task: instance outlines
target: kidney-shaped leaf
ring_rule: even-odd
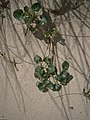
[[[41,5],[37,2],[37,3],[32,4],[31,9],[34,11],[39,11],[41,9]]]
[[[69,63],[66,61],[65,60],[62,64],[63,71],[64,70],[68,70],[69,66]]]
[[[42,62],[42,58],[38,55],[37,54],[34,58],[34,62],[38,63],[37,64],[41,62]]]
[[[22,20],[23,18],[23,11],[20,9],[18,9],[13,12],[13,16],[18,20]]]

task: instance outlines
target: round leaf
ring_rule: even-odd
[[[65,71],[68,70],[69,66],[69,63],[66,61],[65,60],[62,64],[63,71],[64,69]]]
[[[34,58],[34,62],[38,63],[37,64],[41,62],[42,62],[42,58],[38,55],[37,54]]]
[[[47,64],[51,64],[51,58],[47,57],[46,57],[42,60]]]
[[[23,11],[20,9],[18,9],[13,12],[13,16],[18,20],[22,20],[23,18]]]
[[[31,7],[33,11],[39,11],[41,9],[41,5],[38,3],[34,3]]]

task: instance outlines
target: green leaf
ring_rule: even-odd
[[[68,75],[66,79],[67,79],[67,83],[69,83],[73,78],[73,76],[72,75]]]
[[[41,79],[39,78],[43,78],[43,76],[45,73],[44,68],[41,66],[37,66],[35,69],[34,77],[35,75],[35,77]]]
[[[60,74],[55,76],[55,79],[59,81],[62,85],[67,85],[67,83],[69,83],[73,78],[74,77],[67,72],[66,71],[62,71]]]
[[[67,86],[67,78],[69,74],[68,72],[62,71],[60,74],[60,83],[65,86],[66,84]]]
[[[42,62],[42,58],[38,55],[37,54],[34,58],[34,62],[38,64],[41,62]]]
[[[48,73],[51,74],[55,75],[57,73],[57,69],[56,68],[53,64],[49,64],[47,70]]]
[[[22,20],[23,18],[23,11],[20,9],[18,9],[13,12],[13,16],[18,20]]]
[[[65,86],[66,85],[73,79],[73,76],[68,73],[69,72],[62,71],[60,74],[60,83]]]
[[[44,78],[43,83],[45,86],[45,87],[49,85],[51,82],[50,80],[46,79],[45,80]]]
[[[48,63],[48,65],[52,63],[51,58],[47,57],[46,56],[43,60],[47,65]]]
[[[42,76],[37,72],[35,72],[34,75],[35,78],[40,78]]]
[[[64,81],[61,82],[61,85],[66,86],[67,84],[67,82],[65,78]]]
[[[64,71],[68,70],[69,66],[69,63],[66,61],[65,60],[62,64],[63,71]]]
[[[37,3],[32,4],[31,9],[34,11],[39,11],[41,9],[41,5],[37,2]]]
[[[54,89],[54,85],[51,81],[47,86],[47,88],[51,89],[52,91]]]
[[[63,71],[60,73],[61,81],[63,81],[69,74],[69,73],[65,71]]]
[[[39,90],[43,92],[47,92],[49,90],[45,87],[46,86],[42,84],[44,83],[38,82],[37,81],[36,85],[39,89]]]
[[[41,18],[40,23],[42,25],[47,24],[47,20],[45,16],[41,15],[40,18]]]
[[[35,68],[35,72],[41,72],[42,69],[43,71],[43,67],[42,66],[38,66]]]
[[[53,92],[54,91],[60,91],[62,87],[62,86],[58,84],[54,84]]]
[[[34,74],[35,78],[39,78],[38,79],[42,78],[42,76],[40,72],[35,72]]]

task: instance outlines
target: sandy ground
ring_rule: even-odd
[[[72,13],[68,16],[69,20],[65,20],[63,15],[62,17],[51,14],[52,18],[56,18],[55,24],[65,40],[68,47],[64,46],[58,43],[57,45],[58,51],[58,58],[61,64],[64,60],[65,60],[69,61],[70,65],[70,69],[69,70],[71,74],[72,74],[74,78],[73,79],[67,86],[62,88],[60,92],[61,97],[58,97],[60,93],[53,92],[51,91],[47,93],[44,93],[40,92],[36,86],[36,81],[38,80],[34,78],[34,72],[35,66],[33,61],[33,57],[37,54],[41,55],[42,56],[45,54],[47,47],[44,42],[37,39],[29,32],[28,32],[26,36],[24,34],[22,24],[16,20],[12,17],[13,18],[9,17],[12,16],[12,12],[15,10],[17,5],[14,0],[12,0],[11,3],[11,13],[9,12],[5,12],[6,18],[5,17],[4,22],[1,26],[0,31],[0,52],[4,54],[2,55],[4,56],[0,55],[0,120],[90,120],[90,101],[82,95],[82,91],[85,87],[85,89],[89,89],[90,86],[88,81],[90,80],[90,26],[90,12],[85,7],[81,7],[80,11],[84,14],[84,16],[76,11],[76,14],[82,19],[77,18],[74,13]],[[24,6],[30,3],[31,2],[20,0],[18,3],[20,7]],[[49,0],[48,5],[49,3],[52,8],[54,7],[54,1]],[[17,69],[12,62],[15,58],[17,65]],[[90,8],[86,3],[86,7]],[[85,15],[84,17],[85,14],[87,17],[86,19]]]

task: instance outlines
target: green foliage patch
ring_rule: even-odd
[[[45,92],[47,92],[49,89],[53,91],[60,91],[62,87],[62,86],[66,86],[73,78],[74,77],[67,72],[67,71],[69,67],[69,63],[66,61],[65,60],[62,64],[62,70],[58,75],[58,73],[57,69],[55,65],[53,65],[51,58],[47,57],[43,57],[45,58],[43,59],[38,55],[37,54],[34,58],[34,61],[37,65],[35,69],[35,73],[34,74],[35,78],[37,78],[41,81],[36,83],[38,84],[36,84],[40,91]],[[52,77],[55,81],[55,83],[51,81],[51,79]]]
[[[67,72],[67,71],[69,68],[69,63],[66,61],[65,60],[62,64],[62,70],[59,74],[58,71],[58,69],[53,63],[51,58],[47,56],[42,59],[39,55],[37,55],[34,57],[34,61],[36,64],[34,75],[36,79],[37,78],[39,80],[36,84],[36,85],[40,91],[45,92],[47,92],[49,89],[53,91],[60,91],[62,87],[62,86],[66,86],[73,78],[74,77]],[[61,42],[60,44],[64,45],[65,44],[65,40],[60,37],[62,36],[59,36],[59,39],[61,40],[56,40],[55,42],[54,38],[58,37],[59,32],[58,31],[56,27],[55,26],[53,27],[48,28],[50,29],[44,30],[43,25],[47,25],[48,27],[48,22],[47,17],[44,15],[43,10],[41,14],[40,12],[41,8],[42,9],[40,4],[41,3],[37,2],[33,4],[32,5],[31,7],[25,6],[24,9],[18,9],[13,12],[13,15],[17,20],[22,21],[26,24],[30,31],[33,33],[37,32],[39,29],[43,31],[43,33],[42,33],[45,39],[46,41],[46,39],[50,41],[48,44],[52,43],[52,45],[56,45],[57,42]]]
[[[40,16],[39,12],[41,8],[41,5],[37,2],[33,4],[32,5],[31,7],[25,6],[23,10],[22,9],[18,9],[13,12],[13,16],[18,20],[20,21],[24,21],[24,22],[32,33],[35,33],[33,32],[37,31],[38,26],[41,26],[47,23],[47,19],[46,18],[43,14],[41,15]]]

